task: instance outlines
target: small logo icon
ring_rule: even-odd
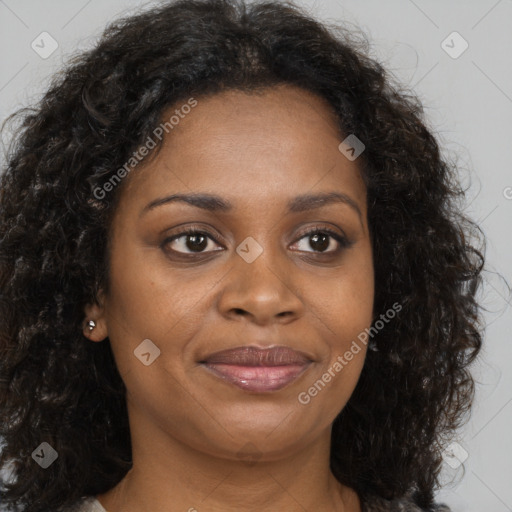
[[[354,134],[350,134],[339,144],[338,149],[348,160],[353,161],[361,155],[365,149],[364,143]]]
[[[58,453],[51,445],[46,442],[42,442],[31,454],[32,458],[44,469],[48,468],[58,457]]]
[[[456,442],[452,442],[443,452],[443,459],[452,469],[456,469],[468,458],[469,454],[460,444]]]
[[[236,251],[247,263],[251,263],[257,259],[263,252],[263,248],[257,243],[255,239],[251,237],[247,237],[236,249]]]
[[[457,59],[466,51],[469,46],[468,42],[464,39],[460,33],[455,31],[450,34],[443,40],[441,44],[441,48],[453,59]]]
[[[145,339],[138,345],[134,351],[134,354],[144,365],[149,366],[159,357],[161,352],[159,348],[149,339]]]
[[[57,42],[49,33],[44,31],[35,38],[31,43],[31,47],[42,59],[46,59],[50,57],[55,51],[59,46]]]
[[[246,461],[247,465],[252,466],[262,457],[261,451],[252,443],[248,442],[243,446],[239,452],[237,452],[237,457],[242,460]]]

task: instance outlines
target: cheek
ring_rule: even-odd
[[[349,399],[356,385],[363,367],[367,350],[366,331],[371,326],[373,317],[374,285],[374,275],[372,257],[368,247],[366,251],[359,251],[346,260],[335,280],[321,299],[312,299],[312,304],[321,305],[321,310],[314,317],[322,322],[327,344],[326,356],[321,367],[308,384],[310,388],[304,390],[310,397],[334,412],[341,410]]]
[[[312,417],[321,418],[321,424],[326,427],[330,424],[345,406],[355,389],[363,368],[367,350],[365,330],[371,326],[372,320],[374,289],[373,273],[371,265],[362,265],[358,272],[354,267],[347,268],[347,272],[339,275],[336,283],[332,285],[328,294],[329,300],[322,303],[318,299],[317,304],[322,304],[322,310],[311,317],[318,325],[324,334],[325,346],[325,356],[317,370],[299,391],[297,398],[298,402],[307,408]]]
[[[358,335],[371,325],[373,314],[374,290],[374,273],[372,257],[369,244],[368,244],[353,252],[344,260],[334,278],[328,281],[328,288],[323,290],[316,289],[317,298],[311,298],[311,304],[317,304],[321,309],[321,316],[332,335],[330,342],[331,347],[339,352],[344,352],[350,344],[352,339],[357,339]]]
[[[218,271],[206,272],[192,268],[169,268],[158,251],[137,249],[119,250],[121,242],[112,254],[110,277],[110,292],[107,309],[109,336],[118,366],[122,368],[140,364],[134,356],[134,350],[146,339],[150,340],[172,360],[177,360],[174,355],[179,356],[187,342],[200,327],[208,307],[207,298],[210,290],[215,289],[225,272]]]

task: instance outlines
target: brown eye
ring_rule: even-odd
[[[162,248],[167,251],[187,257],[194,255],[208,254],[222,249],[223,248],[207,250],[209,246],[209,241],[219,245],[214,236],[208,232],[199,230],[196,228],[192,227],[184,230],[170,237],[166,238],[162,244]],[[317,227],[302,234],[299,241],[306,240],[303,244],[303,248],[297,249],[301,252],[311,252],[318,255],[327,254],[334,255],[340,252],[344,248],[350,247],[353,243],[344,236],[327,228],[321,229]]]
[[[316,228],[314,229],[302,234],[300,240],[309,238],[309,241],[304,244],[304,248],[299,250],[306,252],[317,252],[320,254],[333,254],[338,252],[343,248],[349,247],[352,243],[344,236],[329,229],[320,229]],[[312,251],[307,250],[307,246],[313,249]],[[334,249],[328,250],[329,248],[334,246]]]
[[[183,254],[200,254],[213,251],[206,251],[209,239],[216,242],[211,234],[193,229],[188,229],[164,240],[162,246],[166,247],[172,244],[174,245],[171,251]]]

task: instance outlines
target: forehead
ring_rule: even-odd
[[[344,136],[339,130],[337,117],[326,100],[300,88],[292,86],[279,86],[255,93],[228,91],[202,98],[196,98],[197,105],[174,119],[173,128],[165,135],[160,151],[156,157],[140,164],[127,178],[125,195],[133,200],[150,201],[164,192],[183,192],[208,191],[219,195],[258,201],[302,194],[315,188],[328,189],[336,188],[364,202],[366,191],[357,163],[349,160],[337,149]],[[167,109],[161,117],[165,121],[172,117],[186,100]]]

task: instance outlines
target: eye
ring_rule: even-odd
[[[165,239],[162,244],[162,248],[175,244],[170,250],[171,252],[188,257],[188,255],[212,253],[223,249],[211,250],[207,250],[210,241],[218,244],[214,236],[208,232],[200,230],[195,227],[189,227],[178,233]],[[319,254],[337,254],[344,248],[350,247],[353,243],[343,235],[328,228],[322,228],[316,227],[302,234],[298,242],[309,237],[309,245],[314,251],[308,251],[306,247],[298,250],[302,252],[311,252]],[[327,250],[334,245],[335,249]],[[334,239],[337,243],[332,243]],[[307,245],[308,241],[303,244]]]
[[[300,250],[306,252],[312,252],[322,254],[335,254],[339,252],[344,248],[349,248],[352,244],[345,236],[330,229],[326,228],[320,228],[316,227],[302,234],[299,241],[309,238],[309,242],[304,243],[313,249],[313,251],[309,251],[305,248]],[[327,250],[334,245],[335,246],[334,250]],[[338,247],[336,249],[336,243],[333,243],[333,238],[337,243]]]
[[[214,252],[212,251],[204,251],[208,246],[208,241],[210,240],[216,242],[215,238],[208,232],[198,230],[198,228],[190,227],[177,234],[165,239],[161,246],[164,247],[171,245],[171,243],[176,242],[171,250],[173,252],[181,254],[201,254],[207,252]],[[186,252],[187,249],[191,252]]]

